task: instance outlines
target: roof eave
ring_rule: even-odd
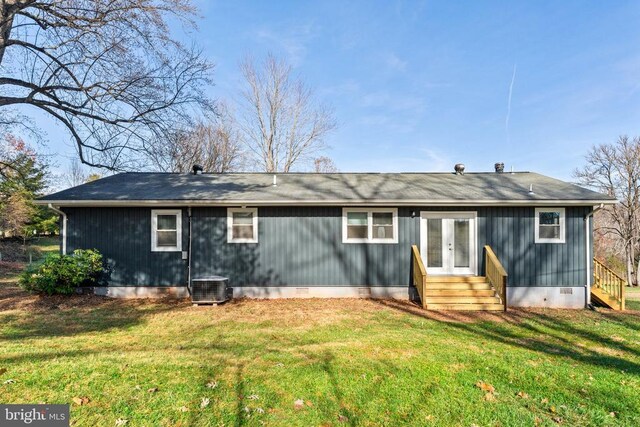
[[[131,207],[154,206],[275,206],[467,206],[581,206],[612,205],[618,203],[618,200],[606,199],[578,200],[548,200],[542,199],[520,200],[393,200],[320,200],[197,200],[55,200],[39,199],[34,202],[38,205],[46,205],[51,204],[56,206],[81,207]]]

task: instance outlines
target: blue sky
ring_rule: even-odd
[[[640,135],[640,31],[640,2],[504,1],[354,1],[284,2],[213,1],[197,0],[202,17],[195,40],[216,65],[212,98],[232,98],[240,82],[237,63],[247,54],[260,57],[270,51],[288,60],[321,100],[333,106],[339,126],[328,138],[330,148],[327,152],[341,171],[450,171],[456,162],[466,163],[468,171],[489,171],[496,161],[503,161],[508,169],[536,171],[567,180],[591,145],[613,141],[621,134]],[[72,153],[67,143],[61,151]]]

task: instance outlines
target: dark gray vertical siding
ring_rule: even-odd
[[[477,211],[478,257],[479,274],[484,272],[484,245],[491,245],[509,273],[509,286],[582,286],[585,280],[585,252],[584,215],[590,211],[589,207],[566,208],[566,244],[534,244],[534,207],[496,207],[398,208],[399,244],[342,244],[342,209],[338,207],[259,207],[259,242],[255,244],[227,244],[227,210],[219,207],[193,207],[192,242],[193,276],[222,275],[229,277],[232,285],[309,286],[407,286],[410,281],[410,245],[420,243],[420,211]],[[96,248],[104,254],[112,269],[111,283],[115,285],[186,285],[186,263],[179,252],[150,252],[150,228],[151,208],[68,208],[68,251],[78,248]],[[188,217],[183,209],[183,250],[188,250]]]
[[[109,284],[119,286],[174,286],[187,285],[187,262],[183,261],[181,252],[151,252],[151,209],[147,208],[65,208],[68,218],[68,226],[67,249],[69,253],[76,249],[97,249],[102,253],[107,264],[111,271]],[[182,220],[183,251],[188,249],[187,231],[188,221],[186,210],[184,210]]]

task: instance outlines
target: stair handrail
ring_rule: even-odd
[[[486,278],[495,289],[503,305],[505,311],[507,311],[507,296],[506,294],[508,275],[506,271],[496,255],[489,245],[484,245],[485,255],[485,260]]]
[[[608,267],[600,260],[594,257],[593,259],[594,265],[593,271],[594,279],[594,287],[602,290],[606,294],[614,298],[618,304],[621,310],[625,310],[625,290],[627,283],[626,279],[623,278],[614,271]]]
[[[417,290],[421,300],[422,308],[426,310],[425,294],[427,278],[427,273],[419,251],[417,245],[412,245],[412,255],[413,283]]]

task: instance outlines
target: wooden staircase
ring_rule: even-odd
[[[485,276],[428,276],[423,296],[423,302],[427,310],[453,310],[476,311],[503,311],[504,307],[495,289]]]
[[[507,311],[506,298],[507,274],[494,253],[489,246],[485,246],[486,276],[428,276],[417,246],[413,245],[412,252],[413,284],[418,291],[423,309],[431,310],[499,311]]]
[[[594,303],[616,310],[625,310],[625,289],[627,284],[626,280],[610,269],[602,262],[595,258],[593,259],[594,273],[594,280],[591,289],[591,298]]]

